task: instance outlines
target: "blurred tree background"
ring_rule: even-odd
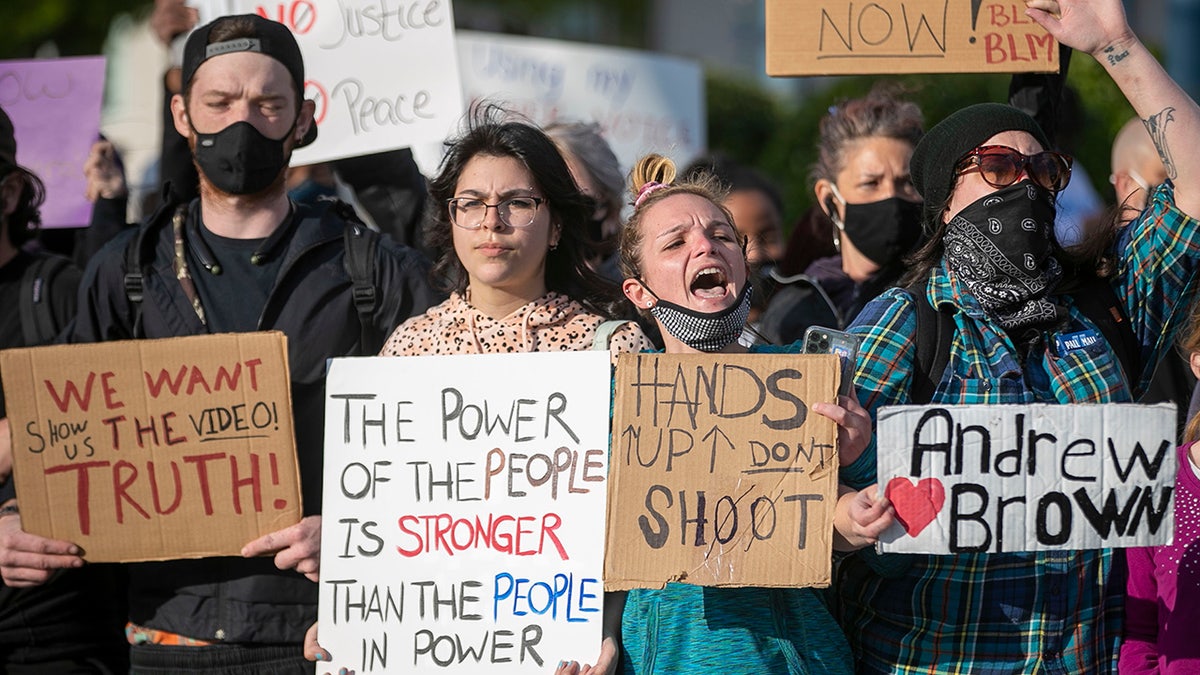
[[[783,191],[787,207],[786,222],[791,223],[814,202],[808,172],[816,157],[816,134],[820,118],[836,103],[866,94],[880,80],[899,84],[906,97],[918,103],[925,115],[926,129],[964,105],[985,101],[1008,101],[1009,75],[915,75],[888,77],[862,76],[840,78],[828,88],[797,103],[780,101],[737,78],[709,73],[707,80],[709,148],[757,167],[775,179]],[[1113,201],[1108,183],[1111,141],[1124,122],[1134,115],[1132,109],[1101,67],[1087,55],[1075,55],[1070,62],[1068,84],[1079,95],[1081,119],[1063,125],[1076,132],[1073,138],[1063,138],[1077,162],[1085,167],[1103,201]]]
[[[709,68],[707,78],[708,148],[759,168],[777,181],[784,193],[789,224],[812,203],[807,171],[815,156],[815,135],[819,118],[836,102],[865,94],[878,80],[896,81],[924,110],[927,127],[966,104],[982,101],[1006,101],[1009,77],[998,75],[941,75],[829,78],[830,85],[800,100],[782,99],[758,86],[751,78]],[[645,49],[648,38],[646,25],[654,4],[636,0],[607,0],[602,6],[591,0],[458,0],[455,4],[456,23],[461,27],[572,40],[599,35],[606,44]],[[144,0],[6,0],[0,3],[0,24],[7,26],[8,38],[0,46],[0,58],[32,58],[44,45],[52,44],[51,55],[71,56],[100,53],[111,21],[121,13],[139,17],[148,15],[154,3]],[[1102,199],[1111,200],[1108,182],[1110,140],[1133,111],[1093,58],[1078,54],[1071,60],[1069,83],[1079,95],[1081,118],[1070,125],[1077,133],[1071,151],[1090,174]]]

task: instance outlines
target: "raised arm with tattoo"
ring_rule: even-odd
[[[1031,18],[1045,28],[1060,42],[1090,54],[1104,67],[1146,125],[1171,180],[1175,183],[1175,201],[1180,210],[1194,217],[1200,216],[1200,190],[1196,186],[1200,173],[1200,154],[1184,151],[1187,142],[1200,134],[1200,108],[1170,76],[1129,27],[1122,4],[1116,0],[1031,0],[1026,3]]]

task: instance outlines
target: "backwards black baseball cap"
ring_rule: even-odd
[[[281,63],[288,71],[294,82],[298,98],[302,98],[305,90],[305,74],[302,56],[298,45],[291,31],[282,24],[265,18],[257,14],[245,14],[219,18],[194,30],[187,39],[184,49],[182,68],[182,87],[185,92],[199,67],[207,60],[222,55],[237,52],[257,52],[270,57]],[[248,28],[241,37],[221,42],[211,42],[211,33],[214,28],[229,22],[244,23]],[[317,126],[314,121],[297,147],[302,147],[310,144],[317,138]]]

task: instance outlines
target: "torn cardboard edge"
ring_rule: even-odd
[[[620,355],[616,372],[605,564],[605,589],[658,588],[673,581],[718,587],[757,586],[771,587],[828,586],[832,561],[833,514],[837,498],[837,427],[832,421],[811,411],[812,402],[836,402],[839,376],[838,357],[831,355],[779,354],[641,354]]]
[[[214,335],[14,349],[0,352],[14,451],[14,473],[24,528],[33,533],[78,544],[91,562],[121,562],[238,555],[245,543],[298,522],[303,514],[294,437],[286,338],[281,332]]]

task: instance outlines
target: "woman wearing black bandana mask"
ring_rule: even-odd
[[[703,171],[675,183],[675,165],[669,160],[652,154],[638,162],[631,175],[635,209],[621,233],[620,253],[625,297],[641,311],[651,313],[661,329],[668,353],[733,353],[749,350],[736,342],[749,310],[748,266],[744,250],[715,179]],[[629,590],[622,623],[624,673],[719,671],[757,673],[849,673],[854,670],[846,644],[819,591],[807,588],[711,588],[673,582],[660,590]],[[871,490],[845,491],[836,508],[834,546],[842,551],[865,546],[892,522],[891,507]],[[866,442],[869,422],[853,397],[841,397],[839,404],[813,402],[811,409],[839,423],[839,464],[850,465]],[[784,347],[752,347],[749,351],[798,352],[799,345]]]
[[[1200,156],[1189,148],[1200,131],[1200,108],[1169,76],[1130,29],[1120,0],[1028,0],[1024,13],[1062,44],[1093,56],[1114,80],[1149,130],[1169,177],[1107,251],[1113,271],[1088,289],[1072,284],[1070,263],[1054,238],[1055,198],[1070,179],[1071,159],[1053,152],[1035,119],[1011,106],[988,103],[966,107],[931,128],[915,149],[911,162],[913,182],[925,200],[924,223],[930,239],[912,256],[903,287],[890,289],[866,306],[848,330],[862,339],[855,382],[860,401],[874,416],[882,406],[911,404],[970,405],[1105,403],[1133,401],[1188,311],[1200,258]],[[838,574],[839,617],[854,650],[859,673],[1066,672],[1074,673],[1133,672],[1124,662],[1118,669],[1115,648],[1121,638],[1124,589],[1123,553],[1109,549],[987,553],[971,544],[950,555],[908,555],[886,572],[878,559],[859,554],[845,560]],[[1105,318],[1082,309],[1085,293],[1103,291],[1106,283],[1142,361],[1126,372],[1102,328]],[[874,468],[876,455],[902,450],[871,443],[863,458]],[[862,485],[877,479],[871,471],[861,476]],[[918,358],[934,342],[938,353]]]
[[[819,157],[810,174],[818,204],[834,223],[833,242],[839,254],[815,260],[802,274],[776,277],[782,284],[761,319],[757,330],[770,342],[782,345],[800,338],[810,325],[844,328],[866,303],[897,281],[903,271],[902,258],[916,245],[920,235],[920,198],[910,180],[909,160],[923,130],[922,114],[916,104],[898,99],[887,90],[879,87],[864,98],[848,101],[831,109],[820,123]]]

